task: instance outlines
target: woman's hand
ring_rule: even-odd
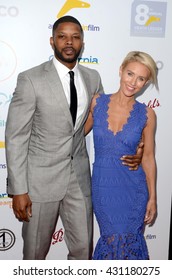
[[[157,213],[156,201],[154,200],[149,199],[148,204],[147,202],[147,206],[144,222],[147,224],[151,224],[149,225],[153,224],[153,223],[155,220]]]

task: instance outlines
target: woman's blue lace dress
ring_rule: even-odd
[[[93,165],[92,184],[92,190],[93,208],[100,230],[100,237],[97,243],[93,256],[93,260],[144,260],[149,259],[147,248],[143,233],[144,227],[144,219],[148,197],[148,191],[145,174],[141,166],[135,171],[131,171],[128,167],[123,165],[120,159],[123,155],[135,154],[138,145],[141,138],[142,132],[147,120],[147,112],[146,105],[135,101],[134,105],[126,124],[123,127],[123,129],[115,134],[108,127],[108,113],[110,98],[111,95],[102,94],[97,100],[93,115],[94,119],[93,133],[95,152],[95,160]]]

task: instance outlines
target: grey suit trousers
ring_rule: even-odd
[[[51,244],[52,236],[55,230],[59,215],[60,215],[65,231],[65,241],[69,252],[68,257],[69,260],[84,260],[91,259],[92,249],[92,234],[93,236],[92,227],[92,205],[90,196],[85,197],[82,192],[77,181],[76,176],[72,167],[71,172],[70,183],[64,197],[61,201],[40,203],[38,202],[33,202],[32,207],[32,216],[29,222],[23,222],[22,235],[24,241],[23,254],[23,260],[41,260],[45,259],[48,253]]]

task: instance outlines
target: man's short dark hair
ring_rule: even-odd
[[[83,36],[83,31],[82,27],[80,23],[75,17],[69,15],[65,15],[67,16],[64,16],[60,18],[55,22],[54,22],[52,31],[52,35],[54,35],[55,31],[60,23],[70,22],[73,23],[77,24],[80,28],[82,34]]]

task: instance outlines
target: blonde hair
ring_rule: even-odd
[[[121,66],[124,68],[131,62],[139,62],[146,66],[149,70],[150,71],[150,75],[149,79],[151,84],[152,84],[156,87],[157,91],[159,89],[158,84],[157,76],[158,72],[158,69],[156,64],[153,58],[148,54],[144,52],[138,51],[132,51],[127,54],[127,55],[124,59]]]

